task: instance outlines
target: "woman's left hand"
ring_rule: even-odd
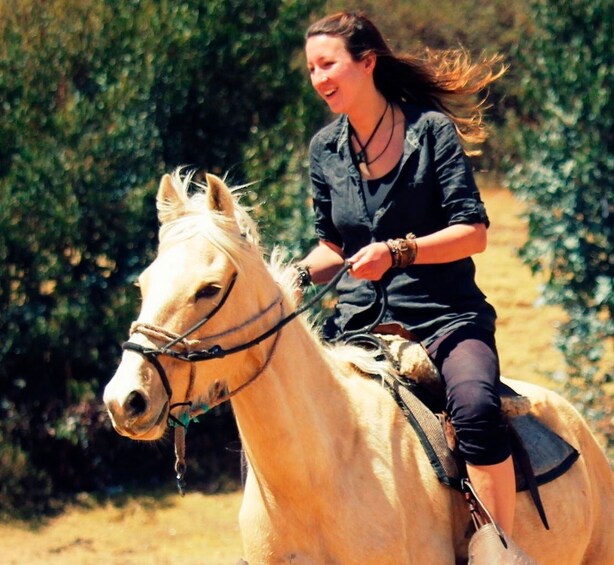
[[[359,250],[356,254],[349,258],[348,261],[352,266],[350,274],[356,278],[374,281],[379,281],[387,270],[392,266],[392,259],[390,251],[387,245],[383,242],[376,242],[368,245]]]

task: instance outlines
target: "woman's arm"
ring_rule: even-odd
[[[417,253],[414,264],[434,264],[451,262],[465,258],[484,251],[487,245],[486,224],[454,224],[434,233],[415,239],[417,246]],[[379,280],[392,265],[392,258],[388,247],[385,242],[375,242],[364,247],[347,260],[352,264],[351,275],[360,279]]]
[[[432,234],[415,239],[419,249],[414,264],[428,264],[447,263],[466,258],[484,251],[487,245],[487,229],[485,224],[454,224]]]
[[[302,260],[298,264],[308,268],[313,282],[316,284],[328,283],[344,264],[344,256],[341,248],[333,243],[326,241],[320,241],[318,245]]]

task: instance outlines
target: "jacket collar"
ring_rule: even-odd
[[[405,138],[405,142],[415,149],[420,145],[419,139],[420,119],[425,110],[406,103],[398,103],[405,116],[406,125]],[[343,113],[332,125],[332,129],[330,137],[327,141],[335,152],[340,153],[344,147],[349,147],[349,120],[347,115]]]

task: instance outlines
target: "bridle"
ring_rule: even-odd
[[[283,298],[281,294],[266,308],[241,324],[223,332],[203,339],[188,340],[192,334],[201,328],[219,312],[226,302],[236,282],[237,275],[235,272],[221,299],[210,312],[181,334],[176,334],[161,327],[149,323],[135,322],[131,325],[130,336],[139,333],[155,341],[167,341],[160,347],[149,347],[130,341],[122,343],[122,349],[140,354],[155,367],[167,394],[169,402],[169,425],[187,427],[190,419],[228,400],[254,381],[269,363],[275,348],[281,327],[279,322],[273,327],[276,331],[268,331],[243,344],[226,349],[218,345],[207,348],[195,349],[204,339],[209,340],[232,334],[255,322],[270,312],[275,306],[279,305],[283,314]],[[186,419],[172,415],[173,408],[184,406],[192,409],[191,393],[195,379],[194,366],[196,362],[221,358],[251,348],[274,334],[277,335],[264,366],[238,388],[209,404],[200,406],[196,411],[190,410]],[[191,363],[190,379],[186,393],[185,401],[170,404],[173,393],[166,371],[158,358],[164,356]],[[284,322],[289,316],[280,321]]]
[[[272,326],[255,337],[242,344],[227,348],[217,344],[208,348],[194,349],[203,339],[189,340],[190,336],[201,328],[219,312],[229,298],[237,279],[237,272],[233,275],[222,297],[209,313],[181,334],[176,334],[165,329],[148,323],[136,322],[131,325],[130,336],[138,333],[157,341],[167,341],[160,347],[148,347],[129,340],[122,344],[122,350],[138,353],[154,366],[166,391],[169,403],[168,425],[175,428],[175,442],[177,482],[180,493],[183,495],[185,467],[185,433],[191,419],[208,411],[232,398],[253,383],[266,369],[274,354],[282,328],[309,309],[329,291],[352,266],[346,263],[338,272],[314,297],[286,316],[283,316],[283,297],[281,293],[270,305],[253,317],[239,325],[216,335],[206,337],[207,341],[231,334],[262,318],[278,304],[281,309],[282,318]],[[276,337],[262,367],[244,383],[235,389],[219,396],[213,401],[194,409],[190,397],[195,378],[194,363],[218,359],[244,351],[259,344],[272,336]],[[184,401],[170,404],[173,392],[166,372],[159,357],[168,357],[190,363],[190,379]],[[173,416],[172,410],[184,406],[189,410],[182,416]]]

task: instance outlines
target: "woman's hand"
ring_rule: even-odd
[[[374,281],[379,281],[387,270],[392,266],[392,259],[390,251],[387,245],[383,242],[376,242],[368,245],[359,250],[356,254],[347,260],[352,266],[350,274],[356,278]]]

